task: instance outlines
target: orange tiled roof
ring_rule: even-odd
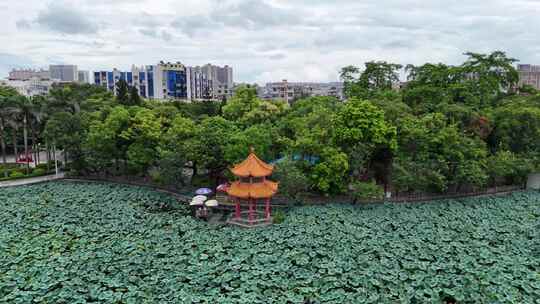
[[[227,191],[230,196],[246,199],[252,198],[255,199],[270,198],[276,194],[278,189],[278,183],[267,180],[259,183],[251,183],[233,182]]]
[[[237,165],[233,168],[231,170],[234,175],[241,177],[265,177],[271,175],[273,171],[274,167],[268,164],[261,160],[252,152],[243,162]]]

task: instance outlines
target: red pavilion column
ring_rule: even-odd
[[[250,222],[254,221],[253,220],[253,200],[251,199],[249,199],[249,215],[248,217]]]
[[[240,219],[241,216],[240,201],[237,197],[235,200],[236,204],[235,209],[235,215],[236,219]]]
[[[267,198],[266,201],[266,210],[265,208],[266,218],[268,220],[270,220],[271,216],[270,203],[270,198]]]

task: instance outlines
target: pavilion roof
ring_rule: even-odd
[[[257,199],[270,198],[276,194],[278,189],[278,183],[267,180],[257,183],[243,183],[238,181],[232,183],[230,187],[228,188],[227,193],[231,196],[244,199]]]
[[[273,171],[274,166],[268,164],[263,161],[257,157],[253,151],[252,151],[246,159],[242,162],[233,167],[231,170],[234,175],[240,177],[265,177],[271,175]]]

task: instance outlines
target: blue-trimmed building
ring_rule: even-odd
[[[140,96],[145,98],[156,99],[196,100],[209,99],[213,98],[213,86],[212,79],[199,67],[194,68],[185,66],[179,62],[173,63],[162,61],[156,65],[152,65],[141,67],[132,67],[131,71],[126,72],[115,69],[111,71],[104,71],[94,72],[94,84],[105,87],[108,90],[116,94],[116,85],[118,81],[123,80],[127,82],[128,86],[137,88]]]
[[[173,63],[166,63],[162,61],[155,66],[154,98],[159,99],[188,99],[188,84],[185,66],[179,62]]]
[[[108,90],[116,94],[116,85],[119,80],[124,80],[131,87],[135,86],[139,91],[139,95],[145,98],[154,98],[154,67],[150,66],[142,67],[140,68],[133,66],[131,71],[127,72],[121,71],[114,69],[111,71],[104,71],[94,72],[94,85],[103,86]]]

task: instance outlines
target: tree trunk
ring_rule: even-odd
[[[197,170],[197,164],[198,163],[194,162],[192,164],[193,169],[192,167],[192,174],[190,182],[191,185],[193,185],[193,182],[198,173]]]
[[[46,153],[46,158],[47,168],[47,172],[51,171],[50,170],[50,148],[48,142],[46,142],[46,149],[45,147]]]
[[[3,169],[4,177],[8,177],[7,165],[6,148],[5,135],[4,130],[5,132],[4,125],[4,121],[1,117],[0,119],[0,142],[1,146],[2,160],[4,167]]]
[[[28,122],[27,117],[28,116],[24,115],[23,122],[23,127],[24,147],[25,154],[26,168],[26,174],[28,175],[30,171],[30,166],[27,158],[28,158],[29,151],[28,148],[28,128],[27,124]]]
[[[32,150],[33,154],[34,166],[37,166],[38,162],[38,158],[36,152],[37,148],[37,144],[36,133],[34,129],[32,128],[31,132],[32,136]]]
[[[17,142],[17,131],[15,126],[12,131],[12,136],[13,146],[14,152],[15,162],[17,162],[18,155]]]

